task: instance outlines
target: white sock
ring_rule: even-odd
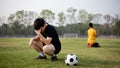
[[[39,55],[43,57],[44,57],[44,53],[42,52],[40,52]]]
[[[55,54],[53,54],[53,57],[57,55]]]

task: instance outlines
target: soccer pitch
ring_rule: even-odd
[[[99,42],[102,47],[98,48],[88,48],[87,45],[87,38],[62,38],[60,39],[62,44],[62,49],[60,53],[58,55],[58,60],[56,61],[51,61],[49,56],[47,54],[47,60],[32,60],[39,55],[37,53],[34,49],[30,48],[29,49],[28,43],[30,38],[0,38],[0,68],[120,68],[120,39],[112,38],[99,38],[98,37],[97,42]],[[79,61],[78,62],[77,66],[67,66],[64,61],[65,60],[65,56],[70,53],[72,53],[77,55]]]

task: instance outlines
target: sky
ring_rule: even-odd
[[[66,12],[67,9],[71,7],[72,7],[79,10],[80,9],[85,9],[88,13],[92,13],[95,14],[100,13],[104,15],[107,14],[109,14],[113,16],[116,14],[119,14],[120,16],[120,0],[0,0],[0,17],[5,16],[9,16],[11,14],[15,13],[17,11],[21,10],[34,11],[40,13],[41,10],[43,9],[47,9],[51,10],[56,13],[62,12]]]

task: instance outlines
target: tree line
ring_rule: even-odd
[[[71,7],[66,10],[66,14],[65,12],[60,12],[57,14],[55,14],[52,10],[44,9],[39,12],[41,13],[38,13],[34,11],[29,11],[21,10],[9,15],[9,17],[5,21],[1,16],[0,19],[0,24],[1,22],[0,29],[0,35],[7,35],[11,36],[18,35],[23,35],[27,36],[31,35],[35,35],[33,25],[34,20],[38,17],[40,17],[44,18],[47,22],[47,23],[55,25],[55,27],[59,35],[63,35],[65,33],[76,33],[80,36],[85,36],[87,35],[87,31],[89,26],[87,25],[91,22],[94,23],[95,28],[97,31],[98,35],[110,36],[111,35],[120,36],[120,19],[118,14],[115,15],[115,17],[108,15],[110,14],[103,15],[99,13],[100,14],[93,14],[89,13],[85,10],[83,9],[79,9],[79,10],[72,7]]]

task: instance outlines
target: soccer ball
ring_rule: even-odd
[[[76,55],[74,54],[69,54],[66,56],[65,63],[66,64],[72,66],[77,65],[78,61],[78,59]]]

